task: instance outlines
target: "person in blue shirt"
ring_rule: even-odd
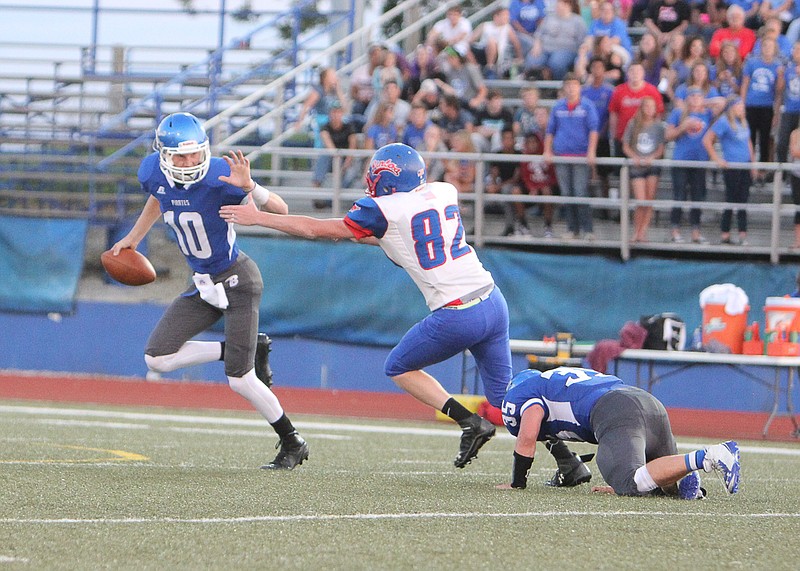
[[[776,95],[782,91],[784,69],[777,53],[777,43],[772,39],[766,39],[762,42],[761,55],[748,57],[744,64],[741,94],[745,101],[747,122],[751,125],[751,137],[754,147],[758,145],[759,155],[759,162],[770,162],[770,156],[771,130],[779,109],[776,105],[779,99]],[[756,178],[761,182],[765,178],[762,173],[758,173]]]
[[[530,51],[534,43],[533,35],[545,15],[546,10],[544,0],[511,0],[509,5],[510,19],[510,23],[514,30],[522,46],[523,53],[526,54]]]
[[[614,89],[606,80],[606,64],[601,58],[593,58],[589,64],[589,75],[581,90],[581,95],[594,103],[598,116],[599,127],[598,132],[598,142],[596,148],[596,156],[602,158],[611,157],[611,149],[609,137],[609,103]],[[614,171],[614,167],[610,165],[597,165],[596,169],[603,198],[609,198],[609,177]],[[604,212],[605,217],[608,218],[608,213]]]
[[[711,124],[713,113],[705,107],[702,89],[692,87],[688,90],[684,109],[674,108],[667,119],[666,140],[675,142],[672,158],[677,161],[708,161],[708,154],[703,144],[703,137]],[[676,201],[690,200],[697,203],[705,201],[706,195],[706,169],[676,166],[671,168],[673,187],[673,196]],[[692,241],[697,244],[707,243],[700,230],[701,212],[700,207],[695,207],[690,210],[689,219],[692,229]],[[673,207],[670,217],[672,242],[681,244],[684,240],[680,232],[680,226],[683,213],[681,207]]]
[[[511,483],[501,484],[497,489],[523,489],[527,487],[528,473],[534,460],[538,441],[578,441],[597,444],[596,462],[600,472],[608,486],[594,486],[593,491],[628,496],[652,495],[658,492],[690,500],[704,497],[704,491],[700,487],[699,471],[719,473],[728,494],[737,493],[740,481],[740,457],[737,443],[732,440],[679,455],[667,413],[662,403],[647,391],[627,385],[617,377],[582,368],[559,367],[545,372],[529,369],[516,374],[509,384],[501,409],[504,425],[516,439]]]
[[[600,126],[597,112],[593,102],[581,96],[581,86],[576,76],[570,72],[565,75],[563,82],[564,98],[557,101],[552,108],[545,139],[545,149],[543,155],[545,162],[551,163],[554,156],[565,157],[585,157],[585,161],[574,163],[559,163],[555,165],[557,179],[562,195],[583,198],[588,197],[588,186],[590,171],[594,167]],[[567,234],[563,237],[568,240],[573,239],[583,230],[585,239],[594,240],[591,212],[589,205],[577,204],[567,206]]]
[[[750,128],[746,120],[744,103],[740,97],[730,103],[728,109],[712,126],[704,135],[703,142],[710,159],[718,164],[723,171],[723,178],[725,185],[725,201],[729,203],[748,203],[753,170],[729,168],[728,163],[752,163],[754,159],[754,152],[750,134]],[[721,244],[733,244],[731,237],[732,208],[724,211],[721,220]],[[737,210],[737,225],[739,233],[739,245],[747,246],[747,210]],[[713,145],[718,139],[722,153],[721,158]]]
[[[115,256],[124,248],[135,249],[160,217],[174,232],[179,247],[193,272],[193,285],[171,303],[148,339],[144,358],[149,369],[158,373],[217,360],[223,360],[229,386],[252,404],[271,425],[280,438],[280,450],[275,459],[261,468],[272,470],[291,470],[309,457],[308,445],[295,429],[270,387],[271,379],[268,362],[269,340],[258,332],[258,320],[263,281],[256,263],[239,250],[233,225],[220,218],[219,209],[223,206],[253,202],[255,206],[284,215],[289,211],[282,198],[257,184],[251,177],[249,160],[239,151],[232,151],[222,158],[211,158],[208,136],[198,119],[189,113],[175,113],[164,118],[156,128],[154,152],[143,159],[138,171],[138,180],[149,197],[132,230],[112,247]],[[194,337],[225,317],[225,341],[192,341]]]
[[[779,122],[779,130],[776,145],[776,162],[786,162],[788,154],[789,144],[791,132],[800,125],[800,42],[795,42],[792,48],[790,61],[786,64],[784,72],[783,90],[779,94],[778,107],[783,106]]]
[[[589,26],[587,39],[590,37],[603,36],[607,36],[611,38],[614,45],[618,45],[625,49],[632,57],[633,53],[632,43],[625,22],[617,16],[615,7],[612,2],[603,2],[599,8],[599,17],[592,20]]]

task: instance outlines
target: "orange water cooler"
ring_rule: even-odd
[[[744,340],[744,334],[747,324],[749,306],[746,306],[742,313],[735,315],[730,315],[726,313],[724,304],[707,303],[703,308],[702,342],[705,345],[714,340],[727,346],[732,353],[741,354]]]

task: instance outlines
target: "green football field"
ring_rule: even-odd
[[[743,479],[740,494],[728,497],[713,474],[703,479],[710,497],[694,502],[663,498],[625,498],[592,494],[588,485],[572,489],[551,489],[542,484],[556,469],[545,450],[534,464],[528,490],[497,491],[493,485],[509,480],[513,438],[501,433],[482,450],[478,459],[461,471],[452,466],[460,432],[451,424],[300,417],[295,420],[311,447],[310,460],[291,473],[272,473],[257,468],[274,456],[275,437],[256,415],[244,413],[85,406],[0,401],[0,569],[80,569],[103,568],[148,569],[506,569],[800,569],[800,445],[741,442]],[[699,443],[679,438],[682,451]],[[593,484],[601,481],[593,462]]]

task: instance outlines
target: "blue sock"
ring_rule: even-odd
[[[697,470],[703,468],[703,462],[705,458],[705,450],[701,449],[687,454],[684,457],[686,468],[691,471]]]

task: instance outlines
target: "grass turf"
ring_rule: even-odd
[[[0,562],[24,564],[30,568],[96,568],[469,569],[530,566],[543,569],[724,568],[796,569],[798,565],[797,539],[800,532],[800,446],[743,443],[743,483],[739,494],[729,498],[713,475],[703,476],[709,499],[692,502],[663,498],[624,498],[592,494],[588,485],[572,489],[551,489],[542,485],[556,467],[543,448],[534,464],[526,491],[497,491],[493,485],[509,480],[513,439],[501,436],[486,445],[477,460],[461,471],[451,465],[458,446],[458,429],[448,424],[363,421],[306,417],[295,420],[311,447],[311,460],[291,473],[272,473],[257,468],[273,457],[275,438],[255,414],[71,406],[7,402],[0,405]],[[592,451],[592,445],[574,445],[577,451]],[[602,482],[593,462],[593,484]]]

